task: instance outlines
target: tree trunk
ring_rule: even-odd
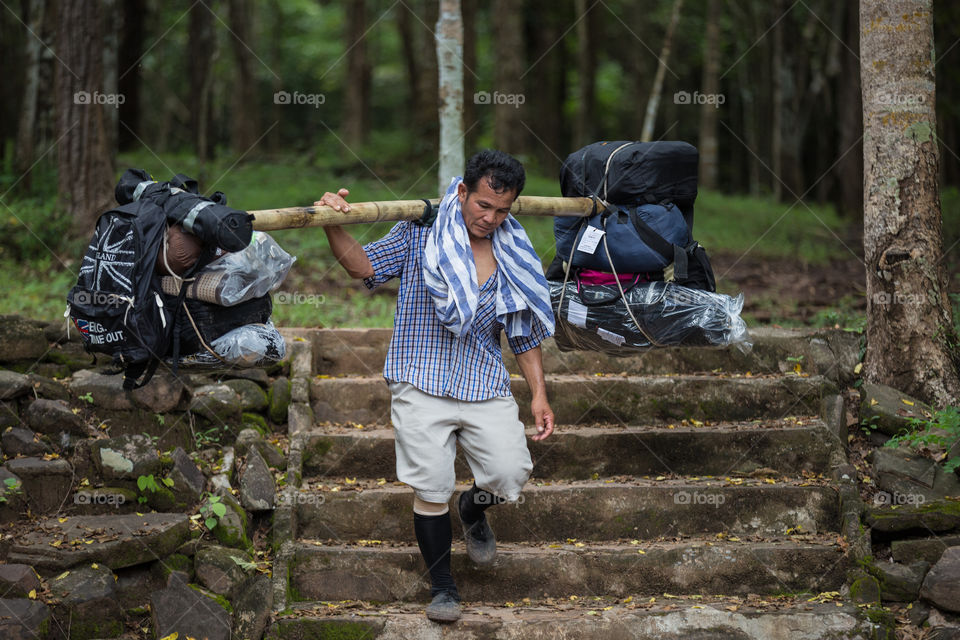
[[[494,110],[494,146],[498,149],[514,154],[523,153],[526,149],[526,130],[523,126],[518,105],[520,100],[526,101],[521,77],[524,73],[523,3],[517,0],[495,0],[492,9],[493,33],[496,50],[496,61],[495,82],[492,92],[481,94],[487,105],[492,105]]]
[[[118,77],[119,71],[119,31],[122,23],[120,9],[116,0],[101,0],[101,13],[103,20],[104,45],[103,52],[104,84],[104,93],[118,96],[118,104],[111,106],[105,110],[107,146],[111,165],[115,164],[115,159],[118,140],[119,114],[119,102],[125,101],[125,96],[120,98]]]
[[[238,155],[246,154],[254,145],[258,138],[257,82],[253,71],[254,59],[252,51],[252,21],[253,5],[247,0],[229,0],[229,13],[232,45],[236,66],[235,98],[232,102],[233,108],[233,148]]]
[[[194,141],[198,161],[202,167],[212,159],[213,153],[211,138],[212,105],[211,101],[213,77],[213,62],[216,46],[213,21],[214,17],[209,7],[203,3],[197,3],[190,7],[189,52],[190,63],[189,67],[190,79],[189,105],[192,137]]]
[[[440,13],[436,28],[436,47],[439,71],[439,121],[440,127],[438,181],[438,193],[444,193],[452,177],[463,174],[464,166],[463,123],[463,26],[460,11],[460,0],[440,0]]]
[[[350,146],[361,146],[365,141],[369,124],[369,105],[371,78],[371,70],[367,54],[366,32],[367,28],[365,0],[353,0],[347,4],[347,23],[345,49],[347,50],[347,73],[345,93],[344,140]]]
[[[718,154],[717,123],[718,104],[712,104],[708,101],[701,105],[699,148],[700,155],[699,168],[699,184],[706,189],[717,189]],[[720,63],[719,34],[720,4],[719,0],[709,0],[707,10],[707,20],[703,54],[702,91],[709,96],[719,94],[719,69]]]
[[[24,89],[19,118],[16,147],[16,172],[21,181],[20,185],[27,192],[31,186],[31,171],[35,156],[35,130],[37,117],[38,95],[40,76],[40,57],[43,44],[39,38],[29,34],[29,32],[39,35],[42,31],[46,0],[30,0],[28,7],[29,14],[27,17],[29,29],[28,35],[25,40]]]
[[[960,400],[960,378],[956,353],[957,343],[948,296],[944,265],[938,180],[932,18],[932,0],[889,0],[883,3],[860,0],[860,49],[864,128],[864,242],[867,272],[867,345],[863,368],[867,380],[886,384],[939,406]]]
[[[144,24],[147,18],[148,9],[146,0],[124,0],[122,4],[123,10],[123,28],[121,32],[118,57],[119,63],[118,90],[125,100],[118,110],[119,125],[117,142],[119,150],[128,150],[139,146],[140,126],[140,113],[141,61],[144,45]]]
[[[437,119],[438,71],[435,49],[430,31],[424,25],[435,24],[439,16],[437,0],[430,0],[426,2],[403,2],[398,7],[398,24],[411,93],[409,105],[411,110],[416,136],[420,144],[420,149],[428,150],[432,157],[437,147],[438,124]]]
[[[577,103],[574,146],[579,148],[588,144],[593,140],[595,127],[593,123],[595,115],[594,110],[595,76],[597,59],[595,47],[592,40],[592,28],[596,20],[590,20],[593,13],[587,5],[587,0],[575,0],[575,12],[579,20],[576,26],[577,54]]]
[[[784,39],[783,35],[785,18],[778,20],[773,29],[772,76],[772,86],[771,153],[772,191],[774,200],[778,201],[782,199],[783,194],[782,183],[783,165],[782,161],[783,143],[783,115],[785,107],[784,74],[783,70],[784,60]],[[778,19],[782,14],[784,7],[782,0],[776,0],[773,4],[773,13]]]
[[[58,192],[61,204],[72,218],[74,237],[83,237],[90,233],[99,214],[110,205],[113,194],[113,171],[107,146],[104,108],[114,108],[104,104],[109,97],[103,93],[103,40],[101,7],[99,3],[89,3],[83,0],[61,0],[58,7],[57,54],[61,62],[56,67],[56,77],[58,152]]]
[[[518,113],[523,131],[542,172],[555,175],[559,171],[561,159],[570,149],[570,128],[564,117],[564,104],[567,98],[566,94],[567,62],[566,48],[561,41],[571,21],[567,16],[563,6],[551,0],[533,0],[527,4],[525,23],[525,38],[528,42],[528,59],[536,62],[531,66],[527,66],[520,77],[522,88],[524,82],[536,78],[535,83],[529,81],[526,86],[536,90],[525,91],[523,104],[508,106]]]
[[[642,128],[641,141],[652,141],[656,117],[662,92],[663,81],[671,50],[673,36],[679,19],[683,0],[674,0],[670,21],[667,29],[662,48],[652,90],[648,101]]]
[[[475,1],[461,2],[461,10],[463,29],[463,109],[464,144],[465,149],[474,149],[480,132],[477,114],[477,106],[473,99],[477,89],[477,73],[476,32],[477,9]]]
[[[847,6],[843,32],[845,41],[850,50],[844,48],[840,51],[841,59],[841,74],[836,78],[838,122],[839,133],[835,155],[838,159],[835,174],[839,187],[839,210],[842,215],[858,220],[862,218],[863,210],[863,153],[862,136],[863,128],[859,62],[854,53],[859,49],[859,16],[856,4],[851,2]]]

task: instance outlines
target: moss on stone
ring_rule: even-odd
[[[233,608],[231,603],[225,596],[213,593],[194,583],[189,583],[188,586],[199,593],[214,601],[226,611],[232,615],[233,613]]]
[[[266,420],[262,415],[250,412],[246,412],[242,414],[242,424],[243,428],[252,428],[259,432],[261,435],[266,436],[271,433]]]

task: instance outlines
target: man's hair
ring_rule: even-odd
[[[467,162],[463,180],[469,192],[476,192],[478,181],[482,178],[486,178],[491,188],[498,193],[510,190],[515,190],[515,195],[519,196],[525,184],[525,171],[520,162],[508,154],[498,150],[487,149],[475,153]]]

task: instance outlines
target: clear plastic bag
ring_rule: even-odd
[[[555,340],[561,351],[580,350],[596,351],[612,355],[628,355],[651,348],[671,346],[721,347],[734,345],[743,351],[749,351],[751,346],[745,323],[740,316],[743,305],[742,293],[736,297],[685,287],[668,282],[646,282],[636,284],[623,291],[630,306],[629,312],[617,285],[579,286],[577,282],[550,281],[551,300],[556,320]]]
[[[225,254],[213,261],[197,274],[198,280],[204,277],[215,282],[216,291],[214,300],[207,300],[223,306],[233,306],[241,302],[266,295],[280,286],[296,259],[280,247],[278,243],[266,233],[254,232],[251,243],[241,251]]]
[[[222,368],[226,367],[249,368],[271,365],[285,358],[285,342],[282,336],[269,320],[264,324],[254,324],[244,325],[228,332],[210,343],[211,348],[215,351],[219,358],[204,350],[181,358],[178,363],[180,367],[193,368]]]

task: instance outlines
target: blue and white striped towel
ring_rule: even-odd
[[[439,211],[425,243],[422,270],[426,286],[435,305],[437,317],[444,326],[459,337],[471,328],[479,301],[479,287],[468,232],[464,222],[457,190],[462,178],[454,177],[440,204]],[[511,214],[494,232],[492,241],[499,272],[496,306],[498,320],[504,325],[509,337],[530,336],[534,315],[540,319],[551,336],[554,332],[554,319],[547,282],[542,272],[541,262],[521,225]]]

